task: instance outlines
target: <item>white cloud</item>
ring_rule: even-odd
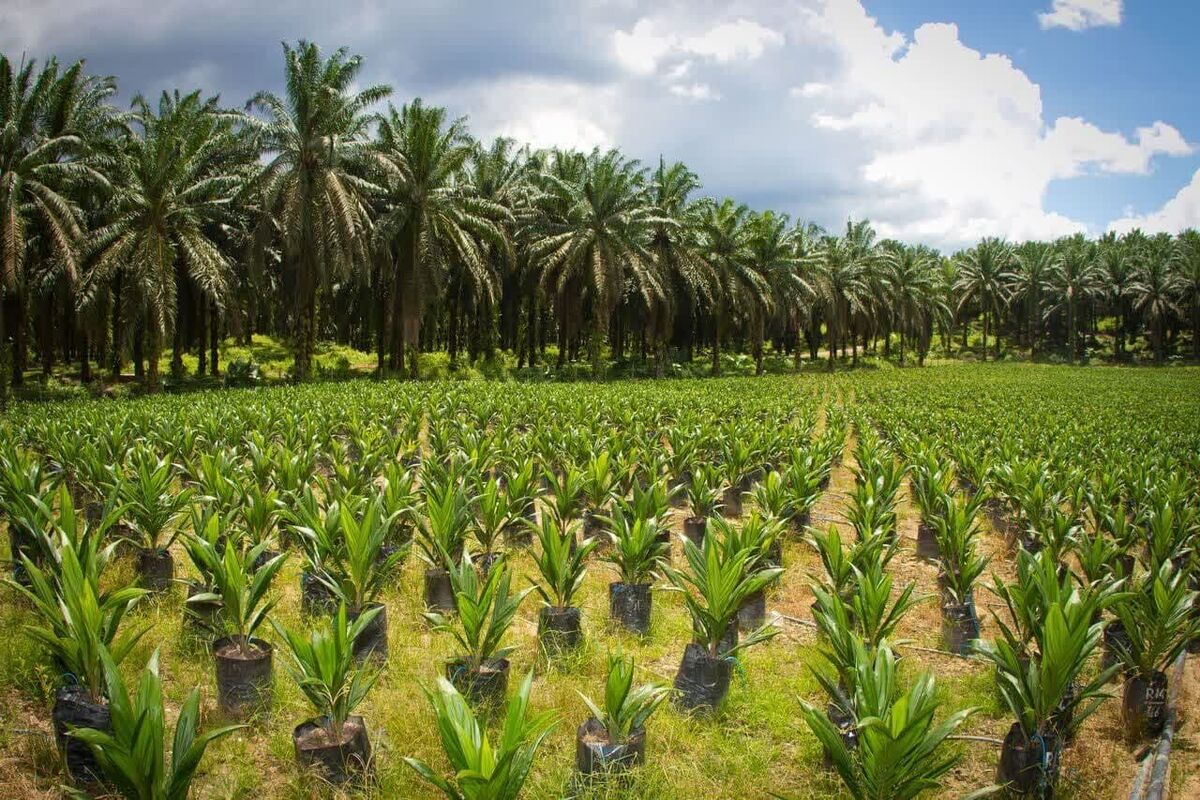
[[[1200,228],[1200,169],[1193,176],[1191,182],[1184,187],[1158,210],[1145,215],[1129,214],[1112,222],[1109,229],[1121,234],[1138,227],[1146,233],[1168,232],[1173,234],[1188,228]]]
[[[752,60],[759,58],[769,46],[778,46],[784,44],[784,38],[781,34],[753,21],[742,18],[732,22],[719,24],[701,34],[684,39],[681,46],[682,51],[713,58],[721,64],[741,59]]]
[[[701,101],[716,100],[720,99],[720,95],[714,92],[709,84],[697,83],[691,84],[674,84],[669,87],[669,91],[676,96],[692,100]]]
[[[479,82],[439,97],[436,101],[452,103],[456,107],[470,109],[471,132],[484,139],[496,136],[507,136],[536,147],[558,147],[584,150],[618,145],[614,132],[621,119],[612,89],[570,81],[533,78],[516,78],[504,80]]]
[[[1119,26],[1122,16],[1123,0],[1053,0],[1051,9],[1038,15],[1039,23],[1043,29],[1062,27],[1076,31],[1098,26]]]
[[[1006,56],[981,53],[963,45],[953,24],[926,24],[915,30],[911,41],[881,28],[855,0],[827,0],[809,17],[815,32],[839,56],[840,68],[822,82],[803,84],[791,94],[808,104],[814,125],[841,134],[858,134],[868,155],[859,172],[870,188],[859,200],[859,214],[876,219],[882,235],[947,244],[963,244],[988,234],[1018,239],[1052,237],[1085,230],[1085,224],[1046,210],[1043,201],[1050,182],[1093,172],[1146,174],[1155,155],[1186,155],[1193,150],[1176,129],[1160,121],[1136,131],[1133,140],[1120,133],[1104,131],[1080,117],[1063,117],[1046,124],[1040,88]],[[899,197],[907,207],[904,214],[895,213]]]
[[[691,35],[684,36],[671,32],[675,26],[644,16],[629,31],[617,30],[614,34],[614,51],[618,62],[632,72],[644,75],[654,73],[662,62],[671,58],[682,58],[697,57],[710,59],[721,64],[742,60],[751,61],[760,57],[770,47],[783,45],[784,36],[754,21],[744,18],[718,24]]]

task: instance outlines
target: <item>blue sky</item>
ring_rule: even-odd
[[[1105,129],[1131,131],[1148,120],[1163,119],[1176,127],[1189,142],[1200,143],[1200,106],[1195,101],[1200,62],[1195,55],[1195,31],[1200,29],[1200,3],[1189,0],[1139,0],[1123,4],[1120,24],[1076,31],[1061,27],[1043,29],[1036,18],[1051,5],[1037,0],[868,0],[866,8],[888,27],[910,31],[928,20],[955,20],[963,43],[986,52],[1003,52],[1040,84],[1047,117],[1081,115]],[[1124,214],[1129,207],[1142,214],[1160,207],[1188,182],[1200,166],[1200,154],[1155,160],[1148,176],[1106,175],[1051,182],[1046,206],[1097,227]]]
[[[1141,227],[1154,232],[1200,225],[1200,113],[1194,100],[1199,68],[1189,53],[1189,38],[1200,26],[1200,2],[1161,0],[545,0],[348,0],[335,4],[320,0],[0,0],[0,49],[11,55],[86,57],[90,68],[120,78],[124,103],[136,92],[201,88],[238,107],[257,89],[281,89],[280,41],[307,37],[329,50],[343,45],[366,59],[362,81],[390,83],[397,104],[418,95],[469,117],[471,131],[483,139],[504,134],[537,146],[619,147],[648,163],[663,157],[685,161],[700,174],[706,194],[734,196],[757,208],[770,207],[833,229],[866,216],[884,235],[954,249],[991,234],[1016,240]]]

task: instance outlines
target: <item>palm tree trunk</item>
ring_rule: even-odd
[[[720,337],[719,324],[714,317],[713,324],[713,336],[712,359],[711,374],[718,377],[721,373],[720,354]]]
[[[80,364],[80,380],[84,383],[90,383],[93,377],[92,375],[90,357],[90,340],[86,330],[81,333],[79,352]]]
[[[209,334],[210,338],[209,342],[210,346],[210,374],[213,378],[219,376],[219,348],[221,336],[220,335],[220,314],[214,300],[210,305],[210,325]],[[201,345],[203,349],[203,341]]]
[[[1200,362],[1200,296],[1193,302],[1193,311],[1192,315],[1193,321],[1193,358]]]
[[[112,294],[111,337],[111,356],[110,361],[112,376],[114,380],[118,378],[121,372],[122,360],[121,326],[122,272],[118,271],[113,281]]]
[[[195,306],[196,328],[196,335],[198,340],[197,353],[197,362],[196,377],[204,377],[208,369],[208,358],[206,345],[208,338],[208,321],[207,306],[202,295],[197,300]]]
[[[13,330],[12,371],[12,386],[17,387],[22,386],[26,362],[27,346],[26,298],[23,289],[19,287],[13,294],[13,299],[11,319]]]
[[[985,306],[983,313],[983,318],[982,359],[985,363],[987,359],[987,348],[989,333],[989,316]]]
[[[596,313],[594,317],[592,334],[589,338],[589,354],[592,367],[592,376],[596,379],[602,379],[604,375],[604,366],[602,358],[602,342],[607,325],[603,315]]]

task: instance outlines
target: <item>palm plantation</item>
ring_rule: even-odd
[[[112,105],[116,80],[88,74],[83,64],[0,61],[0,321],[11,384],[23,382],[34,353],[47,377],[60,365],[78,363],[80,380],[117,380],[128,367],[151,388],[159,382],[160,355],[169,352],[171,380],[183,378],[186,358],[195,356],[198,374],[218,374],[218,359],[227,342],[249,344],[258,333],[287,344],[293,380],[312,377],[319,342],[374,352],[376,373],[419,377],[423,361],[447,352],[451,370],[512,358],[518,370],[549,363],[561,370],[577,363],[598,377],[610,370],[664,376],[673,364],[693,375],[704,361],[715,375],[746,353],[757,374],[825,356],[828,367],[867,354],[922,364],[938,340],[940,353],[1084,360],[1094,355],[1160,363],[1171,357],[1200,358],[1200,245],[1195,232],[1018,242],[988,238],[954,253],[881,238],[868,220],[852,220],[839,234],[731,199],[703,195],[701,175],[663,157],[650,169],[618,150],[533,150],[509,139],[479,142],[466,121],[420,99],[383,107],[391,88],[361,85],[363,60],[344,49],[325,54],[311,41],[283,45],[283,92],[259,92],[238,112],[199,92],[136,100],[125,114]]]

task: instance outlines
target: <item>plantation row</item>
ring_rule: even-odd
[[[1,646],[8,692],[52,724],[66,773],[15,775],[35,790],[68,778],[88,792],[107,785],[132,798],[181,797],[195,778],[204,796],[308,796],[323,782],[386,796],[418,794],[421,779],[451,797],[560,796],[728,796],[749,783],[777,792],[829,794],[838,779],[853,796],[898,798],[1005,783],[1011,793],[1050,797],[1084,730],[1120,679],[1122,724],[1133,741],[1160,732],[1171,665],[1200,634],[1195,595],[1199,405],[1192,371],[1152,374],[1154,403],[1120,371],[940,368],[919,376],[858,373],[820,382],[795,379],[574,387],[403,385],[300,388],[15,409],[0,457],[0,487],[14,560],[5,618],[32,634]],[[1001,733],[1000,753],[953,742],[958,733]],[[917,632],[922,644],[965,657],[966,678],[944,668],[956,658],[906,649]],[[1129,781],[1119,758],[1102,780]],[[164,728],[178,707],[173,744]],[[292,758],[305,769],[276,774]],[[145,664],[132,695],[126,681]],[[292,680],[275,680],[277,659]]]

